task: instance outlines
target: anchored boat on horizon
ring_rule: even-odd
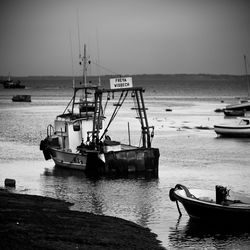
[[[18,80],[15,82],[11,79],[10,74],[9,72],[8,80],[2,80],[1,79],[0,84],[3,84],[3,87],[6,89],[24,89],[25,87],[25,85],[22,85],[20,80]]]
[[[250,112],[250,101],[249,103],[250,97],[250,86],[248,74],[247,67],[247,59],[245,54],[244,57],[244,61],[246,74],[247,92],[247,97],[243,98],[244,99],[239,100],[239,103],[227,105],[223,111],[226,117],[227,116],[248,116]]]

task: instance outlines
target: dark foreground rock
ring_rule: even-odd
[[[42,249],[59,249],[61,250],[80,249],[152,249],[163,250],[155,234],[151,233],[149,229],[140,226],[134,223],[121,219],[113,217],[96,215],[89,213],[68,210],[72,204],[62,201],[46,197],[11,193],[4,190],[0,190],[0,249],[23,249],[27,250]]]

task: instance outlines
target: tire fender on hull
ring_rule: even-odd
[[[40,150],[42,150],[44,155],[45,160],[47,160],[51,159],[51,155],[50,150],[48,147],[48,141],[49,140],[45,139],[41,141],[40,144]]]

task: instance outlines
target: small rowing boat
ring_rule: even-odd
[[[182,204],[187,212],[191,219],[196,219],[208,221],[213,222],[218,222],[231,223],[235,224],[238,223],[242,224],[246,223],[250,224],[250,204],[243,202],[239,200],[230,200],[226,198],[229,196],[229,191],[227,188],[217,185],[215,192],[210,190],[193,189],[189,189],[181,184],[177,184],[174,188],[170,189],[169,196],[171,200],[176,202],[178,210],[181,216],[181,212],[178,204],[178,200]]]

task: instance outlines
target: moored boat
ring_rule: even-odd
[[[178,202],[182,203],[186,211],[191,219],[196,219],[204,221],[217,223],[236,224],[250,224],[250,203],[245,203],[239,200],[235,200],[227,199],[229,195],[229,190],[222,186],[217,185],[214,191],[209,190],[193,189],[189,189],[181,184],[177,184],[174,188],[170,189],[169,196],[171,200],[176,202],[180,215],[181,213]]]
[[[53,159],[57,166],[82,170],[95,175],[106,174],[118,174],[125,175],[129,173],[149,173],[153,176],[158,176],[159,148],[152,148],[151,144],[153,136],[154,127],[148,125],[146,110],[143,97],[144,88],[138,87],[133,87],[132,77],[118,77],[110,80],[110,88],[104,89],[97,85],[90,85],[84,80],[84,87],[74,87],[73,96],[69,103],[62,114],[57,116],[53,125],[48,125],[47,130],[47,136],[40,144],[40,148],[43,152],[46,160]],[[133,108],[137,113],[141,126],[141,131],[142,145],[134,146],[129,143],[125,144],[110,138],[108,132],[110,126],[124,102],[129,97],[133,98],[134,104]],[[103,116],[108,102],[118,94],[119,99],[115,104],[112,99],[114,109],[111,116],[104,126],[104,120],[109,118]],[[86,51],[83,62],[86,63]],[[87,79],[85,70],[83,79]],[[86,64],[82,69],[86,69]]]
[[[224,109],[223,111],[225,116],[234,116],[238,117],[245,116],[245,110],[241,110],[240,108],[240,110],[228,109]]]
[[[216,133],[218,135],[226,137],[250,137],[250,119],[248,118],[243,118],[241,119],[237,119],[237,124],[236,122],[229,124],[230,123],[226,124],[214,125],[214,130]]]
[[[0,81],[1,84],[3,84],[3,87],[7,89],[21,89],[25,88],[25,85],[22,85],[20,80],[18,80],[15,82],[10,78],[10,74],[9,73],[8,80],[4,80]]]
[[[17,89],[15,88],[21,89],[25,88],[25,85],[21,85],[20,81],[15,82],[11,81],[7,81],[3,82],[3,84],[4,88],[9,89]]]
[[[132,172],[151,172],[158,175],[158,169],[159,149],[151,147],[151,143],[153,128],[148,126],[146,118],[145,107],[141,107],[140,105],[144,106],[143,99],[138,99],[137,109],[140,113],[140,117],[142,125],[142,146],[125,145],[117,141],[111,140],[107,134],[109,124],[104,130],[102,123],[104,118],[102,112],[103,108],[100,102],[104,93],[113,93],[121,92],[121,96],[128,96],[131,92],[136,93],[137,98],[142,98],[143,88],[127,88],[122,90],[113,90],[86,87],[82,88],[75,88],[73,97],[77,97],[76,93],[81,90],[92,89],[95,95],[95,108],[94,112],[90,110],[80,108],[78,113],[74,112],[78,104],[75,98],[73,100],[73,108],[67,113],[57,116],[53,126],[49,125],[47,129],[47,137],[41,143],[40,148],[43,152],[46,160],[52,158],[57,166],[83,170],[95,173],[120,173],[122,174]],[[112,120],[124,100],[120,102],[113,114]]]
[[[225,109],[223,110],[225,115],[228,116],[245,116],[249,111],[250,113],[250,102],[246,101],[236,104],[227,105]]]
[[[247,97],[239,99],[239,103],[227,105],[223,111],[224,111],[225,116],[246,116],[250,111],[250,101],[249,103],[250,97],[250,85],[248,77],[247,64],[246,60],[247,60],[245,55],[244,54],[244,59],[246,75],[247,90],[248,94]]]
[[[12,101],[15,102],[31,102],[31,96],[29,95],[15,95],[14,97],[13,95]]]

